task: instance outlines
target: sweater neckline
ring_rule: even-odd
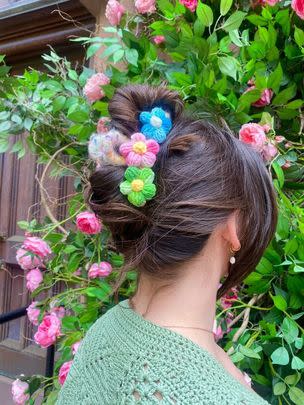
[[[185,345],[190,349],[191,353],[195,355],[197,361],[203,361],[207,358],[218,370],[226,375],[230,379],[231,383],[234,383],[245,390],[248,394],[257,395],[250,389],[244,385],[225,368],[222,363],[218,361],[214,355],[209,352],[209,351],[190,339],[168,328],[163,327],[143,317],[130,306],[129,299],[124,300],[119,302],[118,306],[123,307],[119,309],[124,313],[124,315],[131,329],[135,325],[141,330],[153,334],[158,334],[165,338],[164,341],[170,346],[170,340]],[[133,333],[130,329],[129,333]],[[127,311],[122,310],[127,308]]]

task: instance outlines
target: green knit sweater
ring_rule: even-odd
[[[267,405],[268,403],[234,379],[214,357],[195,343],[179,334],[155,324],[145,319],[129,307],[128,300],[124,300],[111,309],[96,322],[88,332],[77,353],[66,381],[59,395],[57,405],[153,405],[240,405]]]

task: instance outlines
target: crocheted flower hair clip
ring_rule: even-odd
[[[153,170],[151,169],[154,165],[160,148],[159,144],[164,142],[172,127],[172,122],[169,113],[164,110],[160,107],[156,107],[149,111],[144,111],[140,113],[139,118],[141,132],[135,133],[129,139],[114,129],[104,133],[91,135],[89,145],[89,154],[92,159],[96,161],[99,166],[103,164],[124,165],[128,166],[124,174],[124,180],[119,187],[122,194],[126,196],[129,202],[136,207],[142,207],[156,195],[156,186],[153,182],[155,177]]]

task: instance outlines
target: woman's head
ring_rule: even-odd
[[[112,233],[114,242],[118,250],[125,255],[126,263],[137,267],[140,271],[160,279],[174,280],[178,275],[180,265],[194,258],[203,250],[210,236],[218,226],[226,223],[229,217],[235,214],[237,221],[237,235],[242,249],[236,254],[236,263],[232,265],[228,264],[229,274],[219,292],[221,294],[244,279],[255,268],[274,233],[277,215],[275,196],[270,177],[260,156],[249,146],[241,142],[229,132],[207,121],[194,119],[183,114],[183,105],[177,93],[169,90],[165,87],[152,87],[141,85],[130,85],[117,90],[109,105],[111,125],[127,137],[140,130],[139,113],[160,106],[171,114],[173,126],[160,148],[154,167],[157,195],[143,207],[137,208],[129,204],[125,196],[120,193],[119,186],[123,179],[126,166],[102,165],[91,177],[90,204],[95,213],[100,216]]]

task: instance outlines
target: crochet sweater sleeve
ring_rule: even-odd
[[[115,306],[97,321],[89,331],[76,355],[71,369],[58,398],[57,405],[167,405],[267,405],[267,402],[236,380],[207,352],[194,343],[180,335],[151,323],[145,320],[128,307],[127,301],[123,301],[121,307]]]

